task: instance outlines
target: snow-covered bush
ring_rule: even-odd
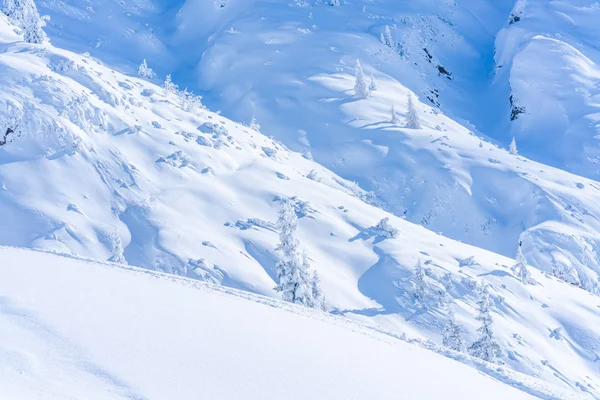
[[[381,220],[378,223],[373,229],[375,235],[383,237],[388,239],[392,239],[398,237],[400,231],[389,223],[389,217],[386,217]]]

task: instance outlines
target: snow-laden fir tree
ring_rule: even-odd
[[[394,47],[395,49],[396,45],[393,39],[391,32],[390,27],[386,25],[384,32],[381,34],[381,38],[380,39],[382,43],[383,44],[393,49]]]
[[[112,249],[111,255],[108,260],[109,261],[121,264],[128,264],[124,256],[124,250],[123,246],[122,241],[119,235],[113,232],[110,237]]]
[[[415,273],[414,280],[415,290],[414,295],[418,300],[422,300],[426,297],[427,293],[427,286],[424,269],[423,269],[420,258],[415,267]]]
[[[138,69],[138,75],[145,78],[150,79],[152,79],[155,75],[152,69],[148,67],[146,60],[144,58]]]
[[[413,129],[420,129],[421,127],[420,119],[417,112],[412,99],[412,96],[409,92],[408,99],[408,110],[406,116],[406,128]]]
[[[371,74],[370,79],[369,91],[372,91],[370,92],[377,90],[377,86],[376,86],[373,74]]]
[[[516,263],[514,269],[518,277],[524,285],[531,283],[531,275],[529,270],[527,266],[527,261],[522,251],[522,242],[519,242],[519,245],[517,251],[516,259]]]
[[[489,293],[489,289],[487,284],[482,283],[478,295],[477,305],[479,314],[476,318],[481,324],[480,328],[478,328],[479,335],[479,339],[472,344],[468,349],[469,353],[473,356],[489,362],[496,363],[502,358],[502,352],[500,347],[496,340],[493,330],[493,320],[491,314],[492,305]]]
[[[518,153],[516,141],[514,137],[513,137],[511,142],[509,146],[509,151],[511,155],[517,155]]]
[[[279,231],[280,243],[277,249],[279,253],[279,260],[276,266],[276,272],[279,283],[275,288],[276,291],[282,293],[282,300],[299,304],[314,308],[315,304],[313,297],[313,293],[316,289],[312,287],[308,261],[308,257],[303,257],[299,250],[299,244],[294,235],[298,225],[297,217],[293,206],[290,201],[284,201],[282,205],[277,223],[277,227]]]
[[[178,85],[174,84],[172,81],[171,75],[169,73],[166,77],[162,87],[166,93],[172,93],[176,94],[179,90],[179,89]]]
[[[8,17],[9,21],[23,30],[24,40],[29,43],[43,43],[48,38],[42,28],[45,26],[45,21],[40,16],[36,6],[33,0],[4,0],[3,4],[2,11]]]
[[[321,288],[321,283],[319,275],[317,271],[314,271],[311,278],[310,283],[311,288],[312,292],[312,305],[309,305],[313,308],[324,310],[327,310],[326,301]],[[308,270],[310,267],[308,263],[308,259],[305,252],[303,255],[303,260],[306,264],[305,268]]]
[[[452,350],[460,352],[465,352],[466,348],[466,344],[463,338],[463,330],[461,326],[456,323],[455,317],[453,312],[449,304],[448,309],[448,314],[446,323],[444,329],[442,333],[442,342],[443,346]]]
[[[253,117],[250,122],[249,124],[249,128],[257,132],[260,132],[261,128],[261,126],[255,118]]]
[[[390,121],[392,124],[396,124],[399,122],[397,114],[395,110],[395,107],[396,106],[392,105],[391,110],[391,117]]]
[[[362,67],[359,60],[356,60],[355,71],[355,83],[354,88],[355,96],[359,98],[365,99],[369,96],[369,92],[367,84],[364,75]]]

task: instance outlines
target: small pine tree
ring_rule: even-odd
[[[469,353],[473,356],[492,363],[497,363],[502,356],[502,352],[500,347],[495,338],[493,330],[493,320],[491,314],[492,305],[489,294],[489,289],[487,284],[482,284],[482,285],[479,291],[479,297],[477,303],[479,314],[476,319],[482,323],[478,331],[480,335],[479,339],[472,344],[468,349]]]
[[[112,249],[112,253],[108,260],[115,263],[124,264],[128,264],[124,256],[124,250],[121,238],[117,233],[113,233],[110,237]]]
[[[527,266],[527,261],[522,251],[522,242],[519,242],[516,258],[516,263],[514,269],[516,271],[517,275],[523,284],[527,285],[527,284],[531,283],[531,275],[529,270]]]
[[[146,58],[145,60],[144,58],[138,69],[138,75],[145,78],[150,79],[152,79],[155,75],[152,69],[147,66]]]
[[[356,60],[355,73],[355,83],[354,88],[355,96],[359,98],[366,99],[369,95],[369,91],[367,85],[365,81],[363,70],[359,60]]]
[[[386,25],[384,32],[381,36],[381,40],[383,44],[393,49],[397,46],[396,45],[391,33],[390,27]]]
[[[249,123],[249,128],[257,132],[260,132],[261,128],[261,126],[254,117],[251,120],[250,125]]]
[[[427,293],[427,286],[424,269],[422,267],[421,261],[419,258],[415,268],[415,282],[414,280],[415,287],[415,291],[414,295],[418,300],[422,300],[426,297]]]
[[[323,310],[327,310],[326,302],[325,298],[322,292],[320,278],[318,272],[314,271],[311,278],[310,283],[311,288],[312,292],[312,296],[313,302],[312,307]],[[308,259],[305,257],[306,261]],[[308,268],[308,266],[305,267]]]
[[[377,89],[374,78],[373,74],[371,74],[370,79],[369,91],[373,91],[377,90]]]
[[[165,93],[176,93],[180,90],[179,89],[178,85],[177,85],[172,82],[171,76],[169,73],[166,77],[162,87],[164,88]]]
[[[290,201],[284,201],[279,216],[277,227],[279,231],[280,240],[280,244],[277,249],[280,255],[279,260],[276,266],[276,271],[279,282],[275,290],[282,293],[282,300],[290,302],[300,304],[310,307],[314,307],[313,290],[310,280],[308,259],[300,255],[298,242],[294,235],[298,225],[297,217],[293,206]]]
[[[511,142],[509,146],[509,151],[511,155],[518,155],[518,151],[516,141],[514,137],[513,137]]]
[[[463,330],[461,326],[456,323],[455,319],[454,314],[449,307],[448,314],[448,318],[446,324],[442,333],[443,338],[442,341],[443,346],[452,350],[460,352],[464,352],[466,349],[466,345],[462,335],[463,335]]]
[[[391,110],[391,117],[390,121],[392,124],[396,124],[399,122],[397,114],[395,110],[395,107],[396,106],[392,105]]]
[[[408,109],[406,117],[406,128],[413,129],[420,129],[421,125],[419,117],[416,109],[413,103],[412,96],[409,92],[408,99]]]
[[[393,226],[389,222],[389,217],[385,217],[379,221],[377,225],[373,228],[372,228],[375,235],[383,237],[388,239],[392,239],[397,238],[399,234],[399,230]]]

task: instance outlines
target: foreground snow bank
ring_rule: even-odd
[[[320,313],[299,308],[264,299],[270,306],[252,300],[251,296],[165,275],[84,261],[20,249],[0,248],[0,393],[2,398],[26,400],[79,398],[100,399],[308,399],[479,399],[485,393],[486,399],[527,399],[532,397],[481,374],[475,370],[431,352],[348,322],[346,327]]]

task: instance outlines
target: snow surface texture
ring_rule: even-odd
[[[396,77],[393,72],[408,61],[379,42],[380,30],[392,20],[380,20],[361,6],[384,8],[376,3],[346,3],[337,8],[318,3],[313,7],[277,3],[229,1],[214,25],[178,22],[179,29],[199,27],[215,34],[205,43],[199,39],[198,56],[203,55],[198,78],[214,72],[207,101],[246,121],[255,114],[264,131],[276,135],[296,150],[310,150],[316,160],[360,184],[351,183],[310,159],[289,151],[282,143],[199,107],[192,110],[180,98],[147,81],[124,75],[90,57],[46,45],[28,45],[0,18],[0,125],[13,130],[0,152],[0,244],[40,248],[130,264],[274,296],[277,235],[274,223],[283,198],[292,198],[299,221],[298,239],[321,277],[324,292],[334,312],[439,344],[449,301],[469,343],[477,338],[476,304],[479,281],[490,283],[495,327],[505,366],[551,383],[581,398],[599,398],[599,298],[538,271],[531,271],[534,284],[523,285],[511,269],[515,261],[483,249],[513,256],[520,236],[529,262],[591,292],[597,289],[598,183],[506,152],[480,139],[439,111],[424,104],[420,74],[403,67]],[[179,15],[136,2],[138,14],[117,3],[83,5],[72,1],[59,10],[50,8],[56,3],[39,3],[42,14],[54,10],[48,29],[51,40],[64,47],[97,54],[116,66],[128,58],[117,49],[131,44],[131,56],[144,55],[122,68],[135,74],[143,57],[156,72],[173,66],[155,67],[156,57],[195,66],[196,61],[170,58],[167,45],[146,56],[126,21],[169,16],[184,20],[194,3],[186,4]],[[367,99],[355,99],[353,70],[358,57],[368,78],[373,71],[377,87]],[[402,125],[410,91],[396,80],[410,85],[422,129],[405,129]],[[414,267],[420,257],[425,270],[425,295],[415,298]],[[109,30],[113,23],[121,27],[110,39],[90,47],[84,38]],[[301,29],[281,19],[301,17],[311,31],[282,37],[281,32]],[[337,20],[320,43],[314,27]],[[470,97],[448,86],[446,94],[460,104]],[[429,77],[448,85],[461,80],[457,72],[452,81],[437,71]],[[376,227],[384,217],[398,231],[393,235]],[[354,32],[338,34],[350,21],[364,21]],[[199,2],[208,18],[216,16],[212,2]],[[389,124],[392,104],[398,112],[400,124]],[[405,221],[402,217],[443,233],[447,238]],[[274,55],[295,44],[279,62]],[[257,107],[245,117],[248,100]],[[264,59],[274,68],[266,76]],[[274,23],[272,32],[261,25],[269,21]],[[481,12],[477,15],[496,16],[502,12]],[[71,29],[87,27],[80,36]],[[241,69],[228,69],[235,59]],[[447,112],[456,117],[459,105]],[[369,32],[373,20],[382,23]],[[231,56],[219,64],[216,56]],[[448,354],[464,362],[469,357]],[[481,249],[446,238],[460,239]],[[260,37],[262,46],[251,46]]]
[[[347,0],[333,7],[328,0],[250,1],[187,0],[182,2],[60,1],[40,1],[40,9],[53,17],[46,28],[57,45],[80,52],[87,52],[132,73],[144,57],[161,76],[172,73],[178,83],[203,92],[207,106],[242,122],[256,118],[264,131],[298,152],[310,151],[316,161],[371,193],[369,201],[391,212],[448,237],[512,257],[520,240],[531,265],[590,291],[599,293],[600,259],[595,249],[599,246],[600,187],[597,183],[597,128],[598,53],[596,48],[598,7],[595,1],[493,0],[425,0],[417,2]],[[366,100],[355,97],[353,72],[358,58],[368,78],[373,74],[376,88]],[[424,130],[404,130],[408,94],[412,92]],[[515,135],[522,157],[509,157],[497,147],[506,148]],[[390,110],[394,105],[400,120],[391,124]]]
[[[523,392],[545,393],[546,399],[561,393],[518,374],[508,375],[522,386],[520,391],[454,361],[345,319],[331,317],[302,307],[160,274],[67,258],[25,250],[0,248],[0,377],[0,393],[4,399],[41,400],[76,398],[113,399],[329,399],[395,399],[399,396],[425,400],[434,399],[464,400],[481,398],[526,400],[536,398]]]

